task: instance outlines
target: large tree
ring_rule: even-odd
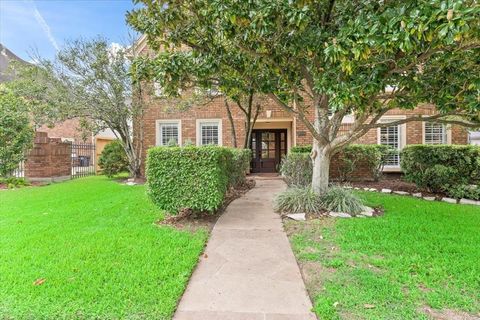
[[[14,92],[30,101],[32,106],[31,112],[42,117],[32,117],[40,124],[51,124],[69,118],[80,118],[82,127],[87,131],[94,132],[110,128],[119,140],[127,155],[129,162],[129,170],[132,177],[140,176],[142,144],[143,140],[143,128],[141,120],[146,103],[143,98],[142,83],[134,84],[130,70],[131,60],[135,58],[134,51],[129,48],[120,46],[112,46],[104,37],[90,40],[82,39],[67,42],[63,48],[58,52],[55,59],[51,61],[36,57],[37,63],[31,66],[17,67],[17,76],[15,80],[8,84]],[[135,137],[133,131],[134,122],[136,126]]]
[[[255,0],[251,1],[237,0],[137,0],[145,5],[129,13],[128,21],[138,31],[147,35],[151,48],[159,52],[167,52],[170,57],[169,63],[154,63],[163,57],[152,58],[152,72],[159,72],[169,80],[181,80],[186,68],[241,67],[239,72],[246,81],[251,80],[250,71],[266,75],[261,81],[255,81],[256,89],[265,94],[281,107],[302,121],[313,137],[312,160],[314,164],[312,186],[316,192],[324,192],[328,188],[330,159],[334,154],[372,129],[414,121],[431,121],[456,124],[473,127],[478,126],[480,79],[479,49],[480,45],[480,8],[475,0],[382,1],[374,0]],[[421,103],[430,103],[436,106],[437,114],[429,116],[412,116],[388,123],[379,121],[383,115],[394,108],[412,109]],[[347,114],[353,114],[355,120],[347,132],[340,131],[342,120]],[[254,70],[242,68],[249,65],[254,66]]]

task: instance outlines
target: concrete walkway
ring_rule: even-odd
[[[275,194],[283,190],[286,186],[282,180],[272,180],[257,180],[256,187],[248,192],[245,196],[232,202],[216,224],[212,232],[206,251],[192,277],[177,309],[174,319],[185,320],[221,319],[226,320],[292,320],[317,319],[310,311],[312,307],[303,283],[300,272],[278,214],[272,211],[272,200]]]

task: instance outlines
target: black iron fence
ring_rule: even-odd
[[[95,155],[95,144],[79,143],[72,143],[72,158],[71,173],[72,179],[91,175],[95,175],[96,170]]]

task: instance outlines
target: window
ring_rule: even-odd
[[[181,139],[181,128],[179,120],[157,120],[157,145],[161,146],[165,146],[174,141],[179,146]]]
[[[395,167],[400,165],[400,153],[399,153],[401,145],[400,142],[400,126],[396,125],[397,126],[384,127],[380,128],[380,144],[388,146],[395,151],[390,154],[387,158],[385,162],[385,166],[395,166]]]
[[[447,131],[445,125],[437,123],[429,122],[425,122],[424,125],[424,143],[427,144],[443,144],[447,143]]]
[[[222,133],[221,123],[221,119],[216,119],[212,120],[197,120],[197,145],[222,145],[222,138],[221,131]]]

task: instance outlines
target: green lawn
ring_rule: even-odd
[[[286,224],[294,251],[306,276],[307,287],[313,299],[315,313],[322,319],[428,319],[422,310],[426,307],[437,310],[448,310],[465,311],[478,316],[480,311],[480,207],[457,205],[419,200],[414,198],[370,193],[361,193],[369,205],[385,207],[385,215],[377,218],[333,219],[313,220],[303,224],[290,221]]]
[[[0,191],[0,319],[109,319],[116,318],[139,319],[159,319],[170,318],[203,249],[208,232],[199,231],[194,234],[156,225],[155,221],[162,218],[161,213],[154,207],[146,196],[144,186],[126,186],[103,177],[90,177],[43,187],[33,187],[14,190]],[[33,285],[37,279],[46,279],[42,285]]]

